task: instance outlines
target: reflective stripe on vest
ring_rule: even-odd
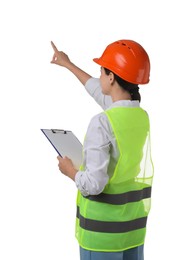
[[[144,228],[146,227],[147,217],[144,217],[129,221],[121,222],[113,222],[99,221],[85,218],[81,215],[79,211],[79,207],[77,207],[77,218],[79,218],[80,222],[80,227],[86,230],[94,231],[97,232],[114,233],[118,233],[127,232],[139,229]]]
[[[118,150],[120,155],[116,165],[111,155],[108,170],[112,168],[114,172],[108,172],[112,175],[102,194],[84,197],[78,190],[77,203],[77,213],[76,236],[81,247],[89,250],[100,251],[120,251],[138,246],[144,243],[146,231],[147,216],[150,210],[150,203],[153,169],[150,153],[149,124],[149,119],[147,114],[143,109],[139,108],[116,107],[105,111],[116,139]],[[81,170],[85,169],[82,165]]]
[[[122,194],[110,194],[102,193],[98,195],[92,195],[85,197],[88,199],[94,201],[100,202],[107,203],[115,205],[122,205],[130,202],[134,202],[142,200],[151,197],[151,187],[148,187],[141,190],[130,191]]]

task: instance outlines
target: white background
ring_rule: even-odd
[[[72,61],[93,76],[99,77],[99,67],[91,60],[101,55],[105,47],[113,41],[120,39],[133,39],[142,44],[149,54],[151,61],[151,80],[148,85],[141,87],[142,101],[141,106],[147,110],[151,118],[152,152],[155,169],[152,209],[148,221],[148,229],[145,246],[145,260],[184,259],[194,259],[194,253],[194,173],[194,107],[193,92],[194,88],[195,66],[194,14],[193,1],[169,0],[160,1],[150,0],[93,1],[89,0],[54,1],[48,0],[17,1],[9,0],[0,2],[0,156],[0,260],[18,259],[23,260],[79,259],[78,245],[74,235],[76,186],[58,171],[56,154],[41,132],[39,128],[58,128],[71,129],[82,142],[91,117],[101,111],[100,107],[89,97],[80,83],[71,73],[63,68],[49,63],[54,53],[49,42],[53,40],[59,49],[67,53]]]

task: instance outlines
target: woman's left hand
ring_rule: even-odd
[[[77,171],[74,167],[73,163],[72,163],[71,159],[70,159],[67,157],[61,158],[63,157],[58,156],[57,158],[59,162],[58,166],[60,171],[65,175],[72,179],[73,180],[75,180],[75,176],[77,172]]]

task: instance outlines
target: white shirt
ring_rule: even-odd
[[[85,171],[78,171],[75,177],[75,182],[77,187],[84,196],[92,195],[96,195],[102,192],[112,174],[114,169],[109,168],[110,159],[116,163],[119,157],[119,153],[116,142],[115,137],[107,117],[105,113],[99,113],[91,119],[87,131],[85,139],[83,146],[83,164]],[[139,107],[139,101],[121,100],[113,103],[111,97],[106,95],[102,94],[100,83],[100,80],[95,78],[90,78],[86,83],[85,87],[87,91],[104,110],[108,109],[115,107]]]

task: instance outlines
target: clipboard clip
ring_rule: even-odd
[[[57,134],[57,133],[62,134],[67,134],[67,131],[66,130],[58,129],[51,129],[52,133]]]

